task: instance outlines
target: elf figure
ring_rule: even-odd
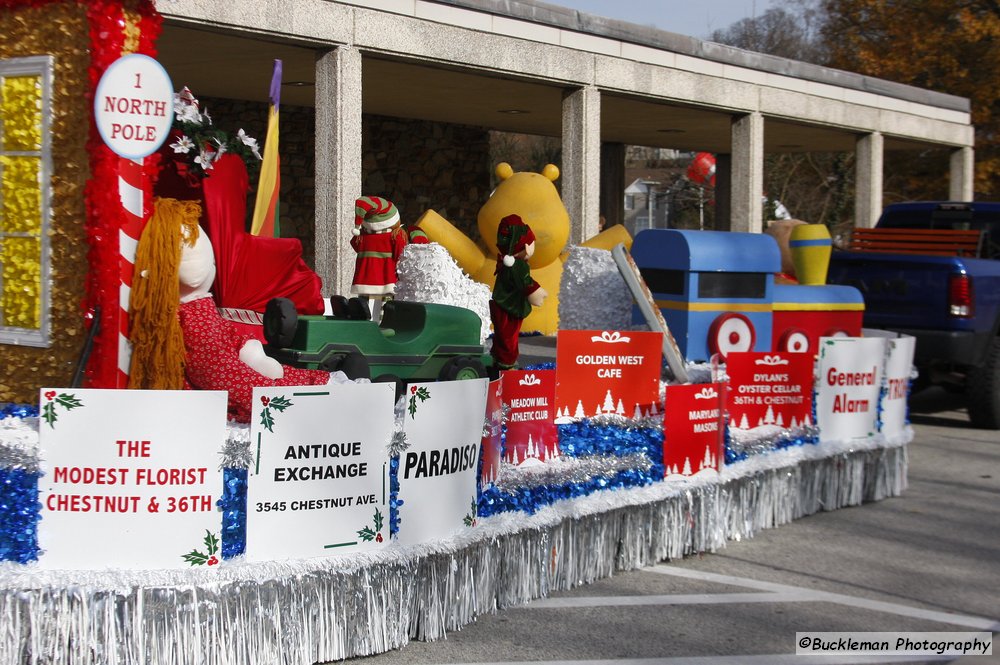
[[[497,243],[498,253],[495,284],[492,298],[489,304],[494,333],[491,353],[500,369],[510,369],[516,366],[519,353],[519,334],[523,321],[530,313],[533,307],[541,306],[547,293],[531,276],[528,261],[535,249],[535,237],[532,231],[517,214],[505,216],[500,222],[497,233]]]
[[[357,253],[356,266],[351,292],[363,299],[376,298],[374,320],[378,321],[378,315],[382,300],[391,300],[397,279],[396,265],[407,242],[407,233],[401,226],[399,213],[395,205],[381,197],[365,196],[356,200],[356,215],[351,244]]]

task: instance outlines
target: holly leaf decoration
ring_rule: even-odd
[[[48,402],[43,406],[42,413],[43,418],[50,428],[54,428],[54,423],[58,418],[58,417],[55,411],[55,402]]]
[[[55,408],[57,404],[68,410],[83,406],[83,402],[73,394],[69,393],[61,393],[55,396],[53,392],[45,395],[49,399],[42,408],[42,417],[49,426],[54,429],[54,423],[58,418],[57,412]]]
[[[82,401],[73,394],[66,393],[62,393],[55,398],[55,401],[64,407],[68,410],[83,406]]]
[[[376,507],[374,515],[374,529],[368,526],[366,526],[357,532],[359,537],[363,540],[367,542],[374,540],[383,541],[379,533],[383,527],[383,515]]]
[[[211,556],[193,549],[192,551],[182,556],[183,560],[192,566],[205,565],[210,557]]]
[[[207,550],[207,554],[195,549],[188,553],[181,556],[183,560],[193,566],[206,565],[210,566],[217,565],[219,562],[217,555],[219,551],[219,539],[210,531],[206,529],[206,535],[203,542]]]
[[[430,398],[429,390],[426,387],[422,386],[418,388],[415,388],[412,392],[409,400],[408,411],[411,416],[411,419],[415,417],[415,413],[417,408],[417,400],[423,402]]]
[[[287,408],[293,405],[291,401],[283,396],[279,396],[270,400],[269,407],[273,408],[280,412],[282,412]]]
[[[261,413],[261,419],[260,424],[264,426],[267,430],[273,433],[273,429],[274,421],[269,408],[265,407]]]
[[[477,504],[474,498],[471,503],[471,507],[470,512],[463,518],[463,522],[465,526],[470,527],[475,526],[476,522],[477,512]]]
[[[206,535],[204,541],[209,555],[218,553],[219,549],[219,539],[213,534],[210,531],[206,530]]]

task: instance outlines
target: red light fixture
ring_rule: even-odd
[[[972,280],[967,274],[951,274],[949,281],[949,292],[948,297],[949,315],[958,318],[971,318],[974,314]]]

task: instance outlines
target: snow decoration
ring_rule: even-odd
[[[395,298],[405,301],[435,303],[463,307],[476,313],[482,321],[480,343],[484,343],[490,332],[489,301],[492,294],[488,286],[473,280],[465,274],[444,247],[436,243],[407,245],[397,266],[398,279],[395,291]]]
[[[559,327],[563,330],[626,330],[632,328],[632,297],[608,250],[571,246],[569,256],[564,264],[559,295]]]

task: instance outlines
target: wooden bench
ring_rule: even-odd
[[[856,228],[852,230],[849,251],[856,251],[951,256],[979,257],[981,251],[982,235],[981,230],[875,228]]]

